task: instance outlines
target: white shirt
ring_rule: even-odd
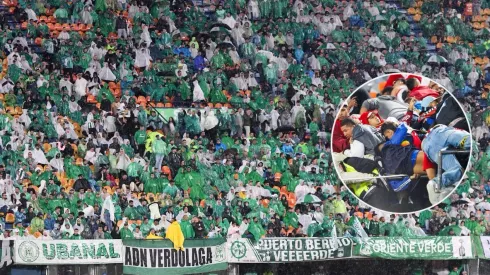
[[[350,149],[345,150],[344,153],[346,156],[351,157],[356,157],[363,158],[365,153],[365,148],[363,143],[359,141],[355,140],[354,140],[352,144],[350,144]]]

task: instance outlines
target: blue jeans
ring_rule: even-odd
[[[431,131],[422,142],[422,149],[432,161],[440,165],[439,160],[439,152],[449,146],[456,148],[460,148],[460,145],[464,138],[467,138],[463,149],[469,150],[471,145],[471,137],[469,133],[465,131],[455,129],[444,125],[441,125]],[[446,187],[455,184],[462,178],[463,172],[462,167],[454,154],[447,154],[442,156],[442,167],[443,171],[442,176],[442,186]]]

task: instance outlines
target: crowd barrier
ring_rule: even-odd
[[[11,265],[83,265],[106,264],[123,264],[124,274],[182,274],[215,272],[227,269],[229,263],[278,263],[319,261],[354,258],[414,259],[427,260],[447,260],[490,259],[490,236],[454,237],[444,236],[414,238],[394,237],[373,237],[355,242],[349,238],[263,238],[255,242],[244,238],[226,240],[218,239],[186,240],[184,244],[185,250],[175,250],[170,240],[38,240],[34,239],[22,240],[1,240],[0,273]]]

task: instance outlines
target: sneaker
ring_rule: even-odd
[[[427,184],[427,189],[429,197],[431,204],[436,204],[438,201],[438,196],[439,198],[437,191],[438,183],[437,183],[433,180],[429,180],[429,181]]]
[[[454,186],[442,187],[444,188],[439,189],[439,185],[437,181],[433,179],[428,182],[427,187],[429,198],[430,201],[432,205],[439,203],[446,197],[454,190]]]

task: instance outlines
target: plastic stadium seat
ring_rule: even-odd
[[[16,106],[18,107],[15,107],[15,114],[18,115],[22,115],[23,114],[23,110],[22,109],[20,106]]]
[[[111,81],[112,82],[108,82],[108,85],[110,89],[116,89],[117,88],[117,84],[116,83]]]
[[[14,223],[15,221],[15,215],[12,213],[7,213],[7,214],[5,218],[5,222],[8,223]]]
[[[171,173],[171,171],[169,167],[167,166],[163,166],[162,169],[162,173],[166,175],[170,175]]]
[[[51,149],[51,145],[48,143],[44,143],[43,146],[44,152],[46,153],[50,151]]]
[[[146,105],[147,103],[147,101],[146,97],[142,96],[138,96],[137,100],[136,101],[137,104],[142,105]]]

